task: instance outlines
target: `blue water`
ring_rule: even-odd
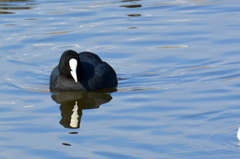
[[[0,1],[0,94],[0,158],[6,159],[15,158],[32,158],[36,159],[53,158],[96,158],[100,159],[113,158],[127,158],[131,159],[150,158],[239,158],[240,145],[236,137],[237,130],[240,125],[240,46],[240,29],[239,12],[240,2],[236,1],[210,0],[194,1],[190,0],[148,0],[100,1],[96,0],[86,1],[46,1],[8,1]],[[52,70],[57,64],[61,53],[70,48],[79,52],[88,50],[97,54],[114,68],[118,75],[119,83],[117,92],[79,92],[75,93],[69,92],[53,93],[49,92],[49,77]]]

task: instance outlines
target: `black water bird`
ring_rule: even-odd
[[[74,91],[94,91],[103,89],[108,88],[115,88],[118,84],[116,72],[113,69],[109,64],[101,60],[99,56],[93,53],[89,52],[84,52],[78,53],[72,50],[66,50],[62,55],[60,59],[59,63],[53,70],[50,77],[50,90],[53,91],[59,90]]]

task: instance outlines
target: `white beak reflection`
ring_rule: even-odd
[[[73,114],[71,116],[70,126],[73,128],[77,128],[78,126],[78,121],[79,123],[78,117],[79,119],[78,110],[78,104],[76,100],[74,107],[72,111],[73,111]]]

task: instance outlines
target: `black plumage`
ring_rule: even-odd
[[[56,90],[83,91],[92,91],[99,90],[107,88],[112,88],[117,86],[118,84],[116,72],[113,69],[109,64],[101,60],[99,56],[93,53],[89,52],[84,52],[78,53],[72,50],[66,50],[62,55],[60,59],[59,63],[54,69],[51,74],[50,79],[50,90],[52,91]],[[73,78],[70,73],[71,69],[69,65],[70,58],[71,59],[76,59],[77,61],[77,70],[76,70],[78,82],[75,82]]]

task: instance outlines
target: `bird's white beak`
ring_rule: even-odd
[[[70,59],[69,64],[70,67],[72,71],[70,72],[72,76],[76,83],[78,82],[76,70],[77,70],[77,64],[78,64],[76,59]]]

